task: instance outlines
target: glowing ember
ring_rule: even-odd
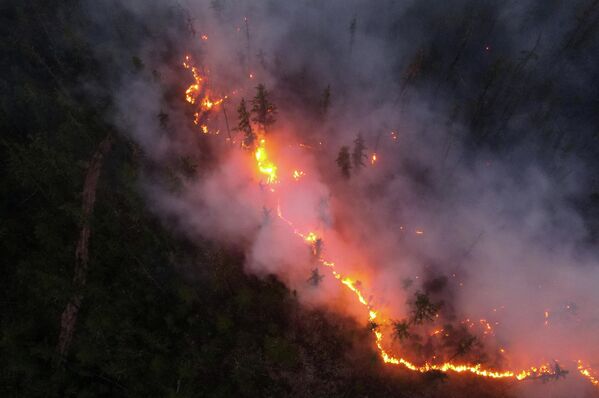
[[[310,243],[314,243],[317,241],[318,237],[314,232],[309,232],[307,236],[303,239],[307,242]]]
[[[591,368],[587,366],[587,367],[584,366],[581,360],[578,360],[578,364],[577,368],[581,375],[582,375],[590,381],[593,385],[598,386],[599,386],[599,380],[596,376],[591,373],[592,369]]]
[[[294,170],[292,175],[295,180],[298,180],[306,174],[302,171],[298,170]]]
[[[375,153],[374,152],[371,156],[371,164],[374,165],[376,163],[377,159],[377,154]]]

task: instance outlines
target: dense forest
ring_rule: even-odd
[[[103,7],[92,7],[87,1],[71,0],[63,2],[6,0],[0,6],[0,163],[0,254],[3,264],[0,322],[0,392],[5,397],[52,396],[325,397],[515,397],[513,384],[437,372],[415,374],[383,364],[369,333],[374,326],[325,307],[302,305],[297,292],[274,275],[255,275],[245,270],[246,253],[237,246],[205,237],[190,238],[150,209],[139,183],[140,176],[149,174],[177,185],[175,174],[199,173],[214,161],[208,150],[191,165],[185,157],[170,162],[168,171],[161,168],[114,118],[115,100],[112,89],[122,83],[116,69],[151,80],[160,78],[143,55],[148,36],[161,48],[164,62],[178,62],[171,31],[189,34],[189,18],[184,7],[176,3],[154,7],[164,26],[151,26],[127,7],[107,0]],[[393,90],[398,108],[419,90],[434,91],[437,97],[451,97],[454,105],[446,124],[462,123],[466,158],[474,153],[510,153],[510,157],[528,147],[530,156],[558,177],[571,172],[565,159],[578,158],[590,177],[569,201],[584,220],[589,233],[579,244],[596,248],[599,240],[599,134],[597,74],[599,7],[595,2],[581,2],[581,14],[555,51],[551,68],[529,66],[539,57],[535,48],[524,50],[515,58],[500,57],[480,67],[468,62],[475,36],[491,25],[493,5],[462,1],[461,16],[443,26],[457,34],[444,36],[440,27],[403,64],[394,65],[398,84]],[[311,85],[306,71],[281,77],[276,99],[293,103],[320,98],[319,105],[306,107],[318,120],[336,98],[343,96],[343,88]],[[360,136],[340,147],[325,161],[340,180],[355,178],[352,173],[369,162],[364,141]],[[416,295],[414,323],[423,323],[438,311],[428,300],[436,295],[433,282]],[[588,81],[573,82],[565,77],[574,59],[589,76]],[[184,90],[184,83],[162,80],[166,99]],[[238,126],[248,146],[256,140],[243,116]],[[353,44],[358,16],[346,22],[349,46]],[[427,171],[411,163],[415,179],[426,185]],[[531,117],[514,129],[509,119],[523,112]],[[396,24],[388,35],[407,35],[411,26]],[[408,9],[416,25],[426,3]],[[98,22],[97,11],[110,12],[107,26]],[[169,122],[169,114],[151,115],[157,124]],[[227,1],[213,1],[212,8],[217,15]],[[407,333],[407,326],[397,321],[396,334]],[[542,9],[529,18],[544,18]],[[320,281],[317,270],[309,279]],[[161,36],[165,25],[170,35]]]

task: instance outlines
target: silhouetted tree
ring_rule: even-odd
[[[309,277],[307,281],[313,286],[318,286],[321,281],[324,277],[324,276],[320,274],[318,268],[314,268],[311,272],[311,276]]]
[[[379,330],[378,329],[380,325],[376,322],[372,320],[371,319],[368,323],[368,329],[371,331]]]
[[[458,343],[455,354],[453,355],[451,359],[455,358],[456,357],[465,355],[471,351],[477,341],[477,338],[472,335],[468,334],[464,336],[458,341]]]
[[[394,321],[392,325],[393,327],[393,337],[398,340],[402,341],[410,336],[410,326],[408,320],[403,319],[405,320],[398,321]]]
[[[248,148],[253,146],[256,136],[252,129],[250,121],[250,115],[247,110],[245,100],[242,98],[237,110],[238,114],[238,124],[236,130],[244,132],[243,146]]]
[[[265,129],[276,121],[275,116],[277,109],[275,105],[271,102],[269,93],[263,84],[259,84],[256,88],[257,92],[255,96],[252,100],[252,107],[251,111],[253,115],[252,121],[260,124]]]
[[[365,166],[364,160],[368,158],[365,153],[366,147],[364,141],[360,133],[354,141],[354,145],[352,155],[352,159],[354,170],[357,171],[361,168]]]
[[[348,146],[343,146],[340,150],[338,156],[336,160],[337,164],[341,170],[342,175],[346,178],[350,178],[351,162],[349,150]]]
[[[433,320],[435,316],[441,307],[441,303],[433,303],[427,294],[419,292],[415,292],[415,300],[413,303],[412,315],[411,322],[414,324],[421,324],[425,321]]]

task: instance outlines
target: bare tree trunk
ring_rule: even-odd
[[[85,177],[82,195],[82,224],[76,247],[75,256],[75,263],[73,281],[73,293],[61,316],[60,330],[57,350],[60,356],[61,360],[66,358],[73,336],[79,310],[83,297],[83,290],[85,286],[88,267],[89,253],[90,223],[95,201],[97,184],[103,162],[104,156],[110,151],[112,143],[112,135],[109,133],[99,145],[91,160]]]

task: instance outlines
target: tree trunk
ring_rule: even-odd
[[[90,224],[95,202],[97,184],[103,162],[104,156],[110,151],[112,143],[112,135],[109,133],[99,145],[91,160],[85,177],[82,195],[82,224],[75,252],[75,263],[73,281],[73,293],[61,316],[60,330],[57,349],[61,359],[66,358],[73,336],[79,310],[83,297],[83,290],[85,286],[88,267],[89,254]]]

